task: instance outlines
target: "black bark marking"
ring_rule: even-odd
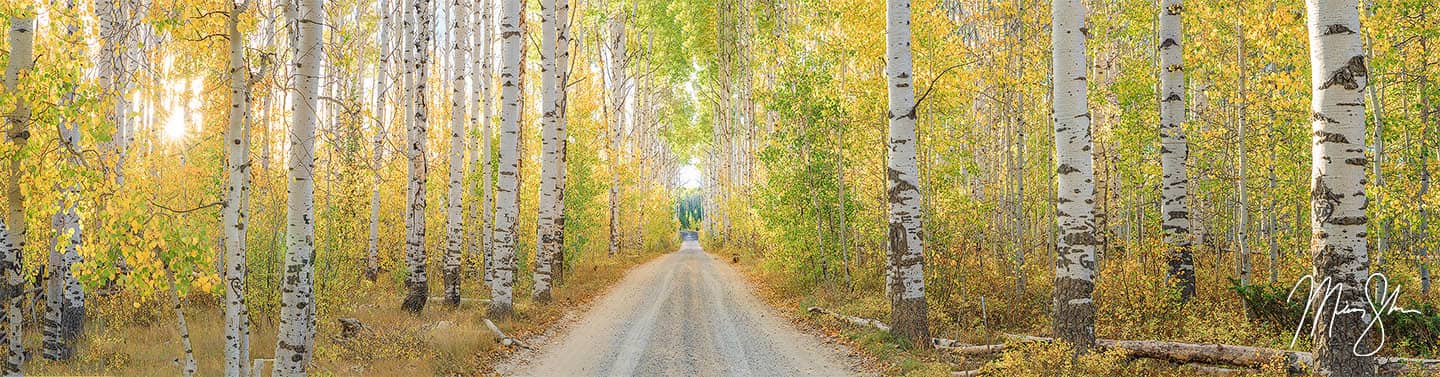
[[[1342,24],[1333,24],[1326,26],[1324,31],[1322,35],[1326,36],[1330,35],[1341,34],[1353,34],[1356,32]]]
[[[1361,88],[1357,78],[1367,77],[1368,73],[1365,63],[1363,55],[1357,55],[1349,59],[1345,65],[1331,73],[1329,79],[1319,87],[1321,91],[1335,85],[1339,85],[1345,89],[1350,90],[1355,90]]]
[[[1314,136],[1318,139],[1316,143],[1349,143],[1348,138],[1341,134],[1337,133],[1322,131],[1315,131]]]
[[[1356,217],[1343,217],[1333,218],[1328,221],[1328,223],[1338,225],[1362,225],[1366,224],[1367,220],[1366,216],[1360,216]]]
[[[894,169],[888,169],[888,178],[893,185],[888,192],[889,200],[890,204],[899,204],[903,199],[900,194],[907,191],[918,190],[915,186],[909,182],[901,179],[901,172]]]

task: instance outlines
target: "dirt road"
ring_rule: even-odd
[[[535,352],[517,355],[512,365],[496,368],[503,374],[526,376],[849,376],[857,374],[847,368],[848,361],[835,346],[823,344],[815,337],[801,333],[753,295],[743,278],[729,266],[703,252],[695,241],[686,241],[680,250],[638,267],[567,330],[561,332]]]

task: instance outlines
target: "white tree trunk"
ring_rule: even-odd
[[[282,300],[273,375],[278,377],[305,376],[314,339],[312,326],[315,302],[314,287],[314,163],[316,108],[319,102],[319,71],[322,51],[321,40],[324,15],[321,0],[299,0],[291,21],[291,30],[297,30],[297,39],[292,48],[293,70],[295,77],[296,96],[293,101],[289,153],[290,182],[288,183],[285,275],[281,287]]]
[[[11,235],[4,219],[0,219],[0,274],[4,281],[3,291],[0,291],[0,304],[3,304],[4,324],[5,328],[0,333],[0,346],[4,346],[6,355],[3,366],[0,370],[0,374],[6,377],[21,376],[21,365],[24,359],[24,349],[21,343],[22,337],[20,324],[21,316],[20,308],[23,303],[23,276],[18,278],[19,284],[11,276],[21,276],[19,261],[21,251],[15,243],[11,241]]]
[[[626,58],[625,11],[619,11],[610,17],[607,36],[609,91],[611,98],[608,109],[609,119],[609,142],[607,150],[607,157],[610,166],[611,180],[609,191],[609,242],[608,255],[613,256],[619,252],[620,245],[619,224],[620,188],[620,165],[622,133],[624,129],[624,105],[626,101],[625,85],[626,77],[624,66]]]
[[[250,193],[250,133],[247,120],[250,105],[248,68],[245,63],[243,45],[239,28],[239,16],[245,9],[233,4],[227,24],[229,39],[229,63],[231,91],[231,105],[224,145],[227,151],[225,196],[222,209],[222,230],[225,250],[223,279],[225,292],[225,373],[227,377],[244,377],[244,371],[249,365],[250,358],[243,347],[249,337],[247,325],[248,310],[244,300],[247,271],[246,256],[246,231],[248,224],[248,204]]]
[[[924,344],[929,338],[924,281],[924,240],[922,235],[921,208],[922,199],[918,186],[916,115],[917,105],[913,85],[910,19],[911,11],[909,0],[887,0],[886,55],[886,74],[888,83],[889,113],[889,132],[887,174],[889,210],[889,245],[890,277],[886,279],[891,285],[891,324],[895,334],[911,344]]]
[[[451,112],[451,148],[449,162],[448,201],[446,218],[447,247],[443,262],[443,274],[445,297],[447,303],[453,306],[458,306],[460,302],[461,261],[465,244],[463,216],[463,187],[465,156],[465,129],[466,107],[465,64],[468,30],[463,15],[469,14],[467,0],[452,0],[450,18],[452,22],[450,38],[452,43],[450,72],[452,83]]]
[[[380,45],[378,70],[375,80],[376,89],[374,103],[376,123],[372,149],[372,187],[370,208],[369,235],[367,243],[366,269],[365,273],[368,280],[376,282],[379,266],[379,219],[384,148],[390,119],[388,114],[389,74],[390,65],[393,61],[391,43],[393,22],[391,18],[392,12],[389,0],[380,0],[379,41]]]
[[[1245,119],[1246,104],[1245,93],[1246,70],[1245,66],[1244,33],[1243,24],[1237,22],[1236,26],[1237,38],[1237,65],[1239,73],[1237,78],[1238,98],[1236,123],[1237,135],[1237,153],[1238,175],[1236,183],[1238,194],[1237,237],[1239,264],[1239,284],[1246,287],[1250,284],[1252,270],[1251,253],[1248,241],[1249,219],[1247,176],[1248,170],[1245,142],[1247,127]]]
[[[1168,275],[1174,287],[1180,291],[1182,300],[1187,300],[1195,294],[1194,264],[1191,249],[1186,163],[1188,158],[1188,142],[1184,127],[1186,115],[1184,78],[1182,13],[1183,7],[1181,0],[1164,0],[1159,14],[1160,62],[1160,122],[1162,181],[1162,226],[1168,247]]]
[[[123,93],[128,93],[130,84],[128,68],[132,52],[136,52],[137,48],[132,49],[129,45],[133,42],[139,42],[133,37],[136,19],[143,19],[143,14],[148,5],[139,6],[132,0],[96,0],[95,10],[98,21],[97,31],[102,41],[102,50],[96,63],[99,74],[100,87],[115,97],[114,107],[106,109],[106,120],[116,128],[110,146],[115,154],[114,180],[117,185],[123,185],[124,181],[125,161],[127,157],[129,144],[133,141],[134,131],[126,114],[130,109],[129,98]]]
[[[1426,239],[1429,235],[1429,207],[1426,197],[1429,191],[1431,182],[1431,174],[1428,161],[1428,154],[1422,152],[1420,161],[1421,171],[1421,178],[1420,187],[1416,193],[1416,201],[1419,205],[1418,218],[1419,216],[1418,239]],[[1428,263],[1429,246],[1421,244],[1418,249],[1417,260],[1422,261],[1418,265],[1421,296],[1427,296],[1432,283]],[[1435,114],[1426,112],[1422,119],[1422,129],[1428,132],[1422,132],[1420,145],[1422,150],[1430,147],[1431,135],[1438,131],[1431,128]],[[1421,99],[1422,109],[1432,109],[1429,94],[1424,94]],[[1427,41],[1422,39],[1422,46],[1427,57],[1429,51]],[[1428,87],[1428,81],[1422,75],[1420,87],[1424,88]]]
[[[80,261],[79,251],[83,242],[78,205],[81,200],[81,187],[72,182],[69,186],[58,187],[57,210],[52,219],[52,226],[56,233],[49,251],[45,292],[46,308],[42,321],[43,347],[43,357],[52,360],[67,360],[74,354],[68,344],[81,333],[78,328],[83,317],[84,303],[83,290],[78,280],[71,271],[71,266]],[[79,125],[63,118],[58,126],[59,148],[69,168],[78,170],[82,166],[80,141],[81,135]],[[62,106],[71,106],[74,96],[74,90],[70,89],[62,96]],[[76,24],[66,25],[66,38],[72,37],[79,28]],[[75,3],[69,0],[66,13],[74,11]],[[74,53],[68,53],[67,58],[75,59]]]
[[[2,373],[7,376],[20,375],[20,365],[23,360],[22,329],[23,319],[22,314],[24,282],[22,256],[26,243],[25,213],[20,185],[20,155],[16,154],[11,160],[9,183],[7,193],[9,211],[3,224],[6,238],[0,247],[4,252],[0,257],[0,278],[4,279],[4,288],[0,303],[5,305],[4,322],[7,326],[0,341],[9,350]],[[6,92],[15,92],[18,87],[20,74],[31,69],[33,64],[34,19],[11,17],[8,34],[9,52],[9,62],[6,66],[3,85]],[[6,141],[15,144],[17,149],[23,149],[29,134],[30,110],[23,102],[6,113],[5,136]]]
[[[558,285],[564,278],[564,243],[565,193],[567,178],[568,144],[568,118],[567,113],[568,83],[570,71],[570,44],[572,40],[570,29],[570,0],[556,0],[556,19],[557,35],[555,72],[557,79],[558,91],[555,104],[558,125],[556,138],[559,142],[558,163],[555,169],[559,173],[557,185],[558,189],[553,210],[558,219],[554,230],[559,233],[554,236],[556,243],[549,258],[551,265],[551,284]]]
[[[468,42],[466,59],[469,66],[469,79],[470,85],[468,93],[467,112],[470,140],[468,145],[469,157],[469,175],[476,185],[473,189],[478,188],[480,184],[481,161],[480,124],[480,82],[484,74],[481,70],[480,57],[483,56],[481,36],[483,26],[477,24],[481,21],[481,9],[484,1],[466,0],[469,13],[464,16],[468,23],[475,26],[469,28],[471,33],[466,36]],[[478,224],[482,219],[480,198],[474,198],[466,211],[467,223],[478,223],[468,229],[466,253],[470,259],[482,255],[481,250],[484,231],[483,224]],[[480,191],[470,191],[474,195],[480,195]]]
[[[522,100],[523,60],[522,52],[525,3],[521,0],[501,0],[501,8],[499,25],[502,41],[499,79],[500,85],[500,144],[498,188],[494,228],[494,263],[491,300],[489,311],[491,317],[507,317],[513,314],[513,286],[516,276],[516,226],[518,211],[519,177],[520,171],[519,140],[524,104]]]
[[[1056,220],[1059,232],[1056,245],[1053,328],[1056,335],[1074,345],[1082,352],[1094,346],[1094,308],[1092,297],[1096,265],[1095,253],[1096,235],[1094,208],[1095,192],[1090,120],[1086,95],[1086,34],[1087,10],[1081,0],[1052,0],[1052,38],[1053,44],[1052,67],[1053,88],[1052,111],[1057,164]]]
[[[563,240],[563,215],[559,203],[562,199],[563,187],[561,183],[564,173],[562,169],[564,125],[559,113],[564,90],[561,75],[558,70],[558,0],[541,0],[541,64],[542,164],[536,234],[538,238],[535,257],[533,296],[537,302],[548,302],[551,297],[552,276],[554,261]]]
[[[1357,3],[1340,0],[1307,0],[1312,92],[1311,248],[1314,281],[1322,288],[1328,283],[1347,287],[1332,298],[1325,289],[1311,295],[1312,299],[1330,298],[1320,304],[1330,303],[1333,307],[1318,307],[1316,313],[1336,312],[1336,316],[1320,315],[1314,321],[1316,338],[1314,344],[1317,372],[1323,375],[1363,376],[1376,374],[1374,356],[1360,356],[1352,349],[1371,319],[1369,311],[1343,311],[1344,307],[1363,307],[1368,304],[1362,291],[1370,272],[1366,241],[1366,216],[1365,170],[1368,162],[1364,154],[1365,112],[1363,93],[1369,80],[1359,32],[1361,28]]]
[[[182,304],[182,300],[177,287],[173,271],[163,260],[161,263],[164,267],[168,281],[169,291],[172,301],[172,309],[176,316],[178,330],[182,346],[181,367],[182,375],[186,377],[194,376],[198,369],[198,365],[195,358],[188,327]],[[227,353],[227,375],[229,370],[228,361],[229,355]]]
[[[427,114],[428,48],[431,32],[430,0],[413,0],[406,21],[412,21],[407,31],[410,36],[409,44],[410,62],[406,64],[407,74],[411,76],[409,86],[411,107],[409,117],[409,129],[407,141],[407,156],[409,163],[409,173],[406,206],[406,228],[405,255],[407,274],[405,284],[408,291],[401,308],[414,313],[419,313],[428,299],[429,288],[427,280],[425,238],[426,181],[428,174],[427,132],[428,124]]]
[[[492,123],[493,119],[491,86],[493,81],[492,56],[494,52],[492,30],[493,1],[489,0],[477,0],[478,3],[474,10],[478,23],[476,29],[472,59],[474,66],[479,67],[480,72],[472,74],[472,83],[480,98],[479,107],[475,112],[479,114],[482,127],[481,133],[480,160],[480,183],[481,189],[480,214],[481,250],[483,278],[486,287],[491,287],[494,274],[493,236],[494,210],[492,192],[494,184],[492,154]]]

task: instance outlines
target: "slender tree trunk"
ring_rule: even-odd
[[[172,304],[172,308],[176,316],[178,330],[182,346],[181,367],[182,375],[186,377],[191,377],[195,375],[198,369],[198,365],[196,361],[191,343],[189,331],[182,304],[182,299],[176,285],[176,281],[173,271],[168,264],[162,261],[167,277]],[[229,368],[227,359],[227,375]]]
[[[1195,294],[1195,281],[1193,257],[1191,251],[1186,162],[1188,158],[1188,143],[1184,128],[1186,112],[1182,42],[1183,38],[1182,17],[1183,6],[1181,0],[1166,0],[1162,3],[1159,17],[1160,47],[1160,82],[1161,94],[1160,111],[1162,183],[1162,213],[1165,242],[1169,245],[1167,274],[1172,281],[1173,286],[1180,291],[1182,301],[1187,300]]]
[[[300,0],[290,27],[298,33],[296,42],[292,48],[293,69],[297,94],[293,103],[289,164],[291,175],[288,189],[286,266],[281,288],[282,297],[273,376],[305,376],[314,339],[312,324],[315,304],[314,285],[314,163],[316,108],[319,102],[319,69],[322,51],[321,42],[324,15],[321,0]]]
[[[372,183],[365,277],[372,282],[376,281],[379,268],[379,218],[380,214],[382,174],[385,143],[389,121],[388,106],[389,82],[389,68],[393,60],[391,43],[393,22],[391,18],[392,11],[389,0],[381,0],[380,5],[379,46],[379,61],[375,83],[376,89],[374,103],[376,125],[371,154]]]
[[[1316,313],[1335,313],[1335,315],[1317,315],[1314,321],[1316,337],[1313,348],[1316,359],[1316,370],[1320,375],[1354,376],[1376,375],[1374,356],[1360,356],[1353,350],[1371,318],[1369,312],[1341,310],[1347,307],[1362,307],[1368,304],[1362,291],[1370,269],[1365,236],[1367,220],[1366,215],[1365,170],[1367,162],[1364,149],[1365,119],[1363,91],[1370,81],[1359,32],[1361,28],[1357,3],[1343,0],[1307,0],[1312,94],[1311,246],[1315,287],[1312,299],[1321,300]],[[1328,286],[1346,286],[1331,297]]]
[[[567,111],[568,87],[571,65],[570,45],[572,40],[570,28],[570,0],[556,0],[556,22],[557,32],[556,55],[556,71],[558,90],[555,107],[557,112],[559,152],[558,165],[555,169],[559,174],[557,182],[558,192],[555,198],[554,211],[557,215],[556,226],[555,244],[550,257],[552,285],[558,285],[563,281],[565,264],[564,247],[565,237],[564,232],[566,183],[568,179],[567,169],[568,153],[568,120]]]
[[[24,280],[21,274],[20,258],[21,252],[17,244],[11,241],[11,234],[4,220],[0,218],[0,273],[5,280],[3,289],[0,293],[0,301],[4,306],[3,312],[5,316],[4,321],[5,329],[0,332],[0,344],[6,348],[6,355],[3,366],[0,370],[0,374],[7,377],[16,376],[21,376],[21,365],[24,359],[24,349],[21,343],[22,337],[20,324],[21,320],[21,309],[23,305],[23,286]],[[15,25],[13,18],[11,25]]]
[[[246,11],[243,5],[232,5],[227,27],[229,35],[229,63],[231,91],[231,105],[225,145],[227,152],[226,170],[227,178],[222,211],[222,230],[225,253],[223,279],[225,283],[225,373],[227,377],[244,377],[244,370],[249,366],[250,356],[242,352],[249,337],[247,325],[248,311],[245,301],[245,283],[247,278],[246,247],[246,231],[248,224],[248,204],[250,193],[250,131],[247,119],[250,108],[249,69],[244,60],[243,42],[239,28],[239,16]]]
[[[25,212],[21,188],[22,160],[21,153],[16,153],[11,159],[7,196],[9,209],[4,223],[6,239],[0,247],[5,252],[0,257],[0,277],[4,278],[4,289],[0,302],[5,303],[4,320],[8,327],[0,340],[9,351],[2,373],[7,376],[21,374],[20,365],[24,356],[22,341],[22,316],[24,281],[22,260],[27,238]],[[18,91],[20,74],[31,69],[33,65],[34,19],[11,17],[8,34],[9,60],[5,70],[3,86],[7,94]],[[5,140],[15,145],[16,150],[23,150],[29,137],[30,108],[22,101],[6,114]]]
[[[1418,217],[1420,222],[1419,229],[1419,239],[1424,240],[1429,238],[1428,222],[1429,218],[1429,207],[1426,199],[1431,181],[1431,173],[1429,167],[1427,148],[1430,148],[1430,137],[1435,130],[1430,127],[1434,124],[1434,115],[1439,109],[1432,107],[1428,90],[1429,81],[1427,76],[1421,74],[1419,87],[1423,93],[1421,97],[1422,121],[1422,130],[1427,132],[1421,132],[1420,154],[1421,180],[1420,187],[1416,194],[1416,200],[1419,205]],[[1429,247],[1421,242],[1417,255],[1421,294],[1423,296],[1428,296],[1431,284],[1431,280],[1428,257]],[[1419,40],[1422,47],[1422,56],[1429,56],[1428,39],[1423,37]],[[1422,12],[1422,23],[1425,18]]]
[[[1053,330],[1057,337],[1072,344],[1078,353],[1088,352],[1094,345],[1094,305],[1092,297],[1096,267],[1095,246],[1097,242],[1094,205],[1095,193],[1090,114],[1088,110],[1086,78],[1087,10],[1081,0],[1052,0],[1052,78],[1052,110],[1057,168],[1056,222],[1059,233],[1056,241],[1055,266]]]
[[[84,302],[83,290],[71,269],[72,265],[80,261],[79,251],[82,246],[83,240],[78,207],[81,200],[81,189],[77,182],[63,186],[57,185],[57,210],[52,219],[52,226],[55,231],[55,237],[49,251],[45,292],[46,298],[46,309],[42,322],[44,357],[51,360],[67,360],[74,354],[68,344],[80,334],[78,319],[83,318]],[[70,170],[82,168],[80,137],[80,125],[62,117],[58,126],[59,148]],[[73,87],[67,87],[61,99],[62,107],[72,106],[75,92]],[[80,27],[70,23],[66,28],[66,39],[71,38]],[[75,9],[75,1],[66,1],[66,13],[72,13]],[[70,60],[76,58],[73,53],[67,53]],[[72,323],[76,328],[66,327]]]
[[[131,57],[131,33],[134,27],[132,18],[143,19],[144,9],[134,9],[136,4],[126,0],[100,0],[95,2],[95,9],[99,23],[97,30],[102,40],[102,48],[101,57],[97,63],[102,88],[114,96],[114,106],[107,109],[106,116],[108,122],[114,125],[115,129],[111,144],[116,159],[114,167],[114,181],[117,186],[123,186],[125,179],[125,162],[128,156],[128,148],[134,138],[134,126],[129,122],[127,114],[130,110],[129,99],[122,93],[128,93],[130,81],[127,62]],[[137,14],[129,14],[133,10]]]
[[[912,15],[909,0],[887,0],[886,54],[889,106],[889,156],[887,165],[889,213],[889,258],[892,276],[887,279],[891,286],[891,325],[895,334],[905,341],[917,345],[926,344],[930,338],[927,317],[927,305],[925,297],[923,240],[920,208],[922,199],[917,187],[918,171],[916,152],[916,101],[913,88],[910,20]]]
[[[494,183],[492,175],[494,169],[492,161],[492,123],[493,119],[491,86],[493,78],[492,65],[492,57],[494,53],[492,32],[494,28],[491,21],[493,4],[492,0],[477,0],[477,5],[474,11],[478,20],[474,44],[475,49],[472,53],[472,62],[481,71],[472,75],[472,83],[480,98],[478,113],[483,125],[481,133],[480,159],[481,203],[479,213],[482,237],[481,248],[483,279],[486,287],[491,287],[494,274],[493,237],[494,208],[492,204],[492,190]]]
[[[508,317],[513,315],[513,290],[517,269],[517,256],[516,227],[518,212],[520,161],[519,135],[523,112],[522,90],[523,84],[523,43],[525,2],[521,0],[500,0],[501,8],[499,26],[502,39],[500,76],[500,121],[501,131],[496,219],[494,226],[494,275],[489,313],[490,317]]]
[[[837,200],[839,207],[839,224],[838,228],[839,234],[839,247],[844,265],[845,286],[848,290],[853,287],[851,251],[847,239],[848,226],[847,219],[846,201],[847,193],[844,179],[845,173],[844,142],[843,135],[844,129],[843,125],[837,125],[836,136],[836,153]]]
[[[463,223],[463,194],[462,185],[464,176],[465,122],[466,97],[465,82],[465,63],[468,31],[467,23],[461,15],[469,14],[467,7],[467,0],[452,0],[450,18],[452,22],[450,38],[452,43],[450,75],[452,82],[451,113],[451,142],[447,215],[447,249],[444,257],[443,276],[446,303],[457,307],[460,302],[460,283],[462,268],[462,260],[465,243]]]
[[[1268,132],[1271,136],[1270,143],[1270,164],[1268,169],[1269,181],[1270,202],[1267,217],[1267,235],[1269,246],[1270,275],[1269,280],[1270,284],[1277,284],[1280,267],[1278,235],[1279,234],[1277,217],[1279,198],[1277,189],[1278,183],[1276,168],[1279,162],[1277,152],[1279,141],[1275,136],[1275,109],[1268,104],[1269,112]],[[1273,99],[1273,95],[1266,97]]]
[[[428,176],[427,130],[428,126],[427,86],[429,77],[429,43],[431,32],[430,0],[413,0],[407,18],[414,21],[409,24],[412,28],[407,31],[411,37],[408,42],[412,61],[406,67],[411,77],[409,87],[411,98],[407,144],[407,153],[409,174],[406,205],[406,240],[405,244],[407,273],[405,284],[407,293],[401,308],[412,313],[420,313],[428,298],[427,259],[425,240],[426,181]]]
[[[1374,126],[1373,145],[1374,151],[1373,172],[1371,179],[1377,193],[1376,201],[1383,203],[1385,194],[1384,186],[1386,181],[1383,172],[1383,166],[1385,159],[1384,126],[1384,110],[1381,92],[1383,88],[1379,80],[1380,74],[1374,72],[1366,77],[1372,78],[1365,87],[1370,103],[1370,108]],[[1375,256],[1373,264],[1377,272],[1383,272],[1387,254],[1390,220],[1385,218],[1383,213],[1375,214],[1379,223],[1375,230],[1376,245]],[[1362,48],[1367,64],[1367,70],[1374,71],[1373,66],[1369,65],[1374,57],[1369,32],[1362,32]],[[1367,1],[1366,14],[1367,19],[1375,16],[1373,2]]]
[[[607,151],[607,157],[610,167],[611,180],[609,191],[609,244],[608,255],[613,256],[620,252],[620,236],[619,223],[620,191],[621,143],[624,126],[624,105],[626,100],[625,85],[627,80],[624,68],[626,58],[625,11],[618,11],[608,19],[608,41],[609,61],[607,67],[609,71],[609,90],[611,98],[609,106],[609,145]]]
[[[538,238],[535,261],[533,296],[537,302],[548,302],[551,297],[552,278],[556,261],[563,243],[563,182],[565,173],[563,169],[565,124],[560,112],[563,107],[564,75],[559,69],[560,19],[564,0],[541,0],[541,63],[542,161],[538,218],[536,234]]]
[[[261,127],[260,157],[261,177],[262,181],[266,182],[267,192],[269,187],[268,178],[270,173],[271,159],[271,149],[270,124],[273,120],[272,113],[272,98],[277,96],[276,92],[280,90],[279,85],[276,85],[276,79],[272,70],[264,74],[270,78],[267,82],[266,94],[263,98],[261,106],[263,112],[260,123]],[[276,6],[274,0],[270,0],[268,7],[270,11],[263,20],[265,33],[264,42],[267,46],[276,46],[276,30],[275,25],[278,21],[275,16]],[[382,5],[383,10],[389,8]],[[388,21],[381,24],[389,25]],[[279,94],[281,97],[283,102],[283,94]],[[277,55],[281,52],[275,51]]]
[[[460,16],[473,27],[467,29],[470,33],[465,36],[468,42],[466,60],[465,64],[469,65],[468,77],[471,84],[467,92],[466,113],[468,120],[467,128],[469,160],[467,176],[476,186],[465,189],[472,196],[479,196],[479,182],[481,147],[480,143],[479,86],[482,75],[479,60],[481,46],[479,25],[481,1],[465,0],[469,13]],[[462,271],[473,275],[475,266],[473,261],[477,256],[483,258],[481,251],[484,229],[478,224],[481,220],[480,198],[476,197],[469,201],[469,208],[465,211],[466,223],[474,225],[466,229],[467,240],[464,263],[462,263]]]
[[[1245,43],[1243,24],[1236,22],[1237,42],[1237,69],[1239,73],[1237,79],[1238,97],[1236,113],[1238,176],[1236,183],[1239,198],[1238,207],[1238,221],[1236,225],[1237,242],[1239,247],[1239,280],[1241,287],[1250,285],[1252,271],[1251,254],[1248,238],[1249,223],[1250,225],[1247,179],[1248,174],[1247,157],[1247,150],[1245,146],[1247,128],[1246,119],[1247,103],[1245,87],[1247,71],[1245,65]]]

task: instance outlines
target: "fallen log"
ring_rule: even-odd
[[[955,371],[951,373],[951,377],[972,377],[981,376],[982,374],[980,370],[976,369],[977,370]]]
[[[1284,360],[1288,369],[1297,372],[1303,371],[1313,364],[1313,359],[1308,352],[1289,351],[1266,348],[1220,344],[1202,344],[1147,340],[1121,340],[1097,339],[1097,346],[1107,349],[1123,349],[1131,356],[1165,360],[1185,364],[1201,364],[1226,365],[1253,368],[1275,360]]]
[[[1211,366],[1199,364],[1187,364],[1184,366],[1190,368],[1198,374],[1216,376],[1240,376],[1257,372],[1252,369],[1235,369]]]
[[[932,346],[937,348],[942,347],[956,347],[973,346],[974,344],[965,343],[957,340],[941,338],[932,338],[931,340]]]
[[[875,328],[887,332],[891,331],[889,326],[883,322],[877,320],[845,315],[831,311],[818,307],[811,307],[807,309],[810,313],[819,314],[826,314],[858,326]]]
[[[530,349],[530,347],[517,339],[514,338],[507,335],[496,326],[490,319],[487,318],[483,320],[487,328],[495,334],[497,342],[505,346],[516,346],[522,348]]]
[[[1096,339],[1096,345],[1103,349],[1123,349],[1132,357],[1157,359],[1199,367],[1204,364],[1231,366],[1245,368],[1257,368],[1274,360],[1284,360],[1286,366],[1291,372],[1302,373],[1315,364],[1312,354],[1308,352],[1222,344],[1205,344],[1152,340],[1128,340]],[[1397,374],[1412,371],[1440,372],[1440,360],[1386,357],[1376,357],[1378,372],[1385,374]],[[950,339],[933,338],[931,343],[936,349],[964,355],[975,355],[999,352],[1007,348],[1004,344],[970,346]],[[810,313],[827,314],[854,324],[871,327],[887,331],[890,327],[877,320],[844,315],[816,307],[808,308]],[[1008,339],[1018,342],[1052,342],[1053,338],[1016,334],[1002,334]]]
[[[994,344],[990,345],[977,345],[955,346],[935,346],[935,349],[958,355],[968,356],[979,355],[983,355],[1001,352],[1006,348],[1006,344]]]

